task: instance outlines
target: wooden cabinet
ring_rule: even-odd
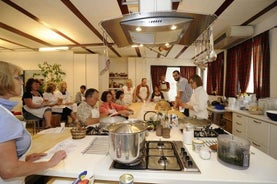
[[[233,117],[232,128],[233,132],[232,130],[233,135],[235,135],[246,139],[247,136],[246,135],[247,119],[247,117],[237,113],[233,113]]]
[[[268,153],[269,147],[269,140],[270,124],[263,121],[248,117],[247,130],[247,139],[252,143],[250,144],[264,152]]]
[[[276,159],[277,159],[277,141],[276,143],[277,139],[277,125],[271,124],[270,125],[270,134],[269,138],[270,136],[269,141],[269,154]]]
[[[224,129],[229,132],[232,133],[232,112],[225,112],[223,115],[224,123],[225,125],[224,124]]]

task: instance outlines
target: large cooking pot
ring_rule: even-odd
[[[145,141],[145,135],[147,127],[145,123],[143,121],[137,120],[135,121],[129,121],[119,122],[112,124],[108,127],[109,133],[109,153],[111,158],[115,161],[125,164],[131,165],[140,162],[142,158],[142,151],[144,147]]]
[[[111,117],[105,117],[101,118],[99,122],[99,126],[102,128],[107,129],[108,126],[114,123],[118,122],[122,122],[126,120],[127,120],[127,118],[122,116],[113,116]]]

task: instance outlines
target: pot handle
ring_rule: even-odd
[[[155,116],[156,114],[157,116],[157,112],[155,111],[146,111],[144,115],[144,119],[143,117],[144,121],[149,121],[151,117]]]

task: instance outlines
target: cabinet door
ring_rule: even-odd
[[[233,113],[233,120],[232,124],[233,128],[232,132],[234,136],[235,135],[243,138],[246,138],[246,131],[247,117],[237,113]]]
[[[267,123],[260,120],[259,120],[252,118],[248,118],[247,131],[247,137],[251,139],[257,143],[255,144],[266,146],[264,147],[268,147],[269,139],[269,129],[270,125]]]
[[[277,142],[276,144],[277,138],[277,125],[275,125],[271,124],[270,127],[270,134],[269,149],[269,154],[276,159],[277,159]]]

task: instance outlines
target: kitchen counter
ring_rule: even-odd
[[[236,109],[225,108],[226,111],[234,112],[250,117],[263,121],[267,122],[268,123],[277,125],[277,121],[274,121],[268,118],[267,115],[255,115],[248,112],[250,111],[246,110],[242,110]]]
[[[83,139],[77,140],[72,140],[71,137],[69,127],[63,133],[53,134],[38,134],[33,137],[33,142],[30,153],[34,152],[43,151],[50,149],[48,152],[50,157],[54,150],[61,149],[65,149],[68,154],[67,158],[55,167],[41,173],[39,174],[43,175],[72,178],[76,178],[81,171],[87,170],[89,175],[94,174],[95,178],[98,180],[118,181],[120,175],[124,173],[131,173],[134,177],[134,182],[151,183],[172,183],[176,184],[181,183],[214,183],[245,183],[277,183],[277,177],[276,173],[277,167],[277,161],[271,157],[251,146],[250,166],[248,169],[240,170],[228,167],[218,162],[216,153],[212,151],[212,156],[210,160],[202,160],[196,152],[192,151],[192,145],[184,145],[200,169],[201,173],[195,173],[168,171],[133,170],[121,170],[109,169],[112,161],[108,154],[104,153],[100,154],[83,154],[83,152],[94,139],[105,139],[105,136],[87,136]],[[178,128],[173,128],[171,131],[171,136],[170,140],[182,140],[182,134]],[[146,140],[169,140],[163,138],[157,137],[154,132],[149,132]]]

